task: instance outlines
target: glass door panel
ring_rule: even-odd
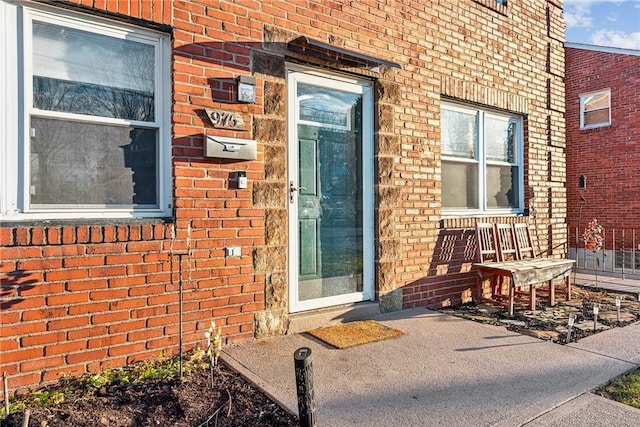
[[[371,279],[365,275],[366,258],[373,258],[365,247],[365,241],[373,236],[366,236],[365,229],[372,235],[372,227],[368,223],[372,217],[369,204],[371,197],[367,192],[372,192],[364,166],[364,134],[365,96],[361,87],[341,89],[339,82],[323,79],[304,81],[295,79],[295,150],[290,151],[290,166],[297,168],[290,173],[290,222],[296,225],[291,237],[291,277],[292,281],[291,304],[293,311],[367,299],[373,294]]]

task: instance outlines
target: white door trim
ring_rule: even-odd
[[[351,77],[326,73],[310,68],[294,65],[287,65],[287,85],[288,89],[287,106],[287,134],[288,165],[287,190],[291,181],[297,186],[299,182],[298,169],[298,121],[298,103],[296,97],[298,83],[308,83],[362,95],[362,144],[363,226],[363,291],[359,292],[302,301],[298,300],[298,272],[299,258],[298,225],[297,217],[298,209],[297,197],[293,197],[293,203],[289,203],[289,193],[287,199],[289,214],[289,247],[288,252],[289,268],[289,309],[291,313],[368,300],[373,300],[375,296],[374,257],[374,149],[373,134],[373,99],[372,82]]]

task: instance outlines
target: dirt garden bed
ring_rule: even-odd
[[[286,411],[238,374],[220,363],[216,368],[212,386],[209,369],[205,366],[190,367],[181,381],[178,376],[134,381],[138,374],[132,375],[132,383],[116,383],[104,380],[110,375],[103,373],[62,381],[60,385],[42,390],[35,394],[24,396],[17,402],[12,402],[12,413],[0,422],[0,427],[22,427],[27,410],[29,414],[29,427],[152,427],[163,426],[181,427],[270,426],[289,427],[298,426],[298,419]],[[166,370],[147,364],[146,370],[155,376],[154,371],[161,377]]]
[[[637,295],[592,288],[573,286],[572,291],[572,297],[571,301],[566,301],[563,296],[557,297],[555,306],[549,306],[544,297],[538,299],[538,305],[536,310],[528,310],[522,305],[517,305],[513,317],[509,317],[504,307],[498,304],[486,303],[478,304],[472,303],[440,309],[441,312],[467,319],[488,324],[501,325],[513,331],[562,344],[567,343],[569,320],[570,316],[574,315],[574,324],[571,332],[570,341],[576,341],[587,336],[612,328],[625,326],[640,320],[640,306]],[[594,322],[594,304],[598,304],[598,312],[596,322]],[[619,309],[615,302],[618,298],[620,303]]]

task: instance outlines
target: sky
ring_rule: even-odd
[[[564,0],[564,13],[566,24],[566,41],[570,43],[577,43],[640,50],[640,0]]]

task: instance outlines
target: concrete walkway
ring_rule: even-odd
[[[571,278],[572,282],[576,285],[583,286],[595,289],[606,289],[612,291],[629,293],[633,293],[635,294],[640,293],[640,280],[629,279],[625,279],[618,277],[613,277],[601,275],[595,276],[597,275],[582,273],[574,273]]]
[[[402,337],[342,350],[332,348],[302,333],[259,340],[226,348],[222,359],[246,376],[292,412],[297,413],[293,353],[299,347],[308,347],[312,350],[317,426],[559,426],[640,426],[640,410],[595,396],[589,391],[621,374],[640,366],[640,323],[603,332],[564,346],[508,331],[503,327],[482,324],[424,309],[412,309],[374,316],[378,321],[408,332]]]

